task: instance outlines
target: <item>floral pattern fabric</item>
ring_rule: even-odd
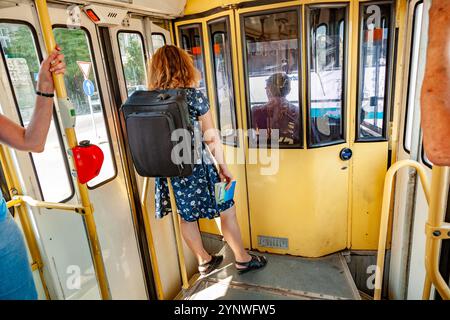
[[[173,177],[171,180],[178,212],[184,220],[189,222],[196,221],[201,218],[205,218],[212,219],[220,216],[220,213],[230,208],[234,205],[234,201],[232,200],[220,204],[216,204],[214,187],[215,183],[220,182],[220,178],[218,172],[211,155],[205,144],[201,143],[201,156],[193,167],[193,172],[191,176],[183,177]],[[190,88],[186,90],[186,99],[189,109],[189,115],[195,131],[201,130],[198,121],[198,117],[205,114],[209,109],[209,104],[207,99],[200,90]],[[161,218],[172,212],[167,178],[155,178],[155,197],[156,217]]]

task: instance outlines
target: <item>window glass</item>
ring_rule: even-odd
[[[152,33],[152,40],[153,48],[154,52],[165,45],[166,45],[166,40],[164,34],[160,33]]]
[[[31,29],[27,26],[22,24],[0,23],[0,43],[18,106],[22,123],[26,127],[30,122],[34,108],[35,102],[35,89],[40,65],[34,38]],[[59,130],[52,119],[44,152],[31,154],[32,159],[42,194],[43,199],[46,201],[57,202],[66,200],[72,196],[73,192],[73,186],[67,170],[68,166],[64,151],[64,147],[60,137]]]
[[[274,144],[270,137],[277,139],[280,146],[301,146],[302,142],[301,133],[301,117],[299,97],[299,79],[300,73],[299,62],[299,16],[296,10],[244,17],[244,30],[247,71],[247,95],[251,130],[250,135],[250,146],[264,146],[269,143]]]
[[[362,5],[362,18],[360,46],[360,72],[359,99],[358,103],[359,107],[359,117],[358,140],[377,140],[386,138],[386,115],[388,100],[388,76],[390,39],[391,9],[391,4],[379,4],[375,5]]]
[[[409,153],[411,150],[411,143],[413,131],[412,130],[415,107],[416,107],[415,94],[416,96],[417,74],[418,69],[419,49],[420,39],[421,35],[420,32],[422,20],[423,3],[419,3],[415,8],[414,15],[414,22],[412,34],[412,43],[409,80],[408,89],[407,106],[407,110],[405,123],[404,142],[404,149]]]
[[[123,71],[127,89],[128,97],[136,90],[147,90],[147,85],[144,50],[142,39],[139,33],[120,32],[118,35],[118,39]]]
[[[196,68],[200,71],[201,77],[199,88],[206,97],[207,95],[206,82],[205,78],[204,55],[201,25],[192,25],[180,27],[179,31],[181,38],[181,47],[189,53],[193,58],[194,64]]]
[[[88,140],[102,149],[105,157],[103,165],[99,175],[88,183],[88,187],[93,187],[110,179],[115,176],[115,167],[105,119],[103,111],[102,103],[95,72],[88,34],[82,29],[77,29],[55,28],[54,31],[56,41],[63,49],[67,66],[65,77],[65,83],[68,95],[73,103],[76,110],[76,123],[75,130],[79,141]],[[80,62],[84,65],[86,64],[90,65],[90,69],[87,80],[81,69]],[[91,96],[85,93],[89,93],[93,91]],[[86,85],[87,81],[91,82]]]
[[[309,144],[313,146],[336,143],[344,141],[344,93],[345,85],[344,81],[345,77],[344,68],[345,32],[346,24],[345,20],[346,12],[346,8],[321,8],[309,8],[309,11],[309,77],[309,83],[308,87],[309,93]]]
[[[216,95],[216,104],[218,108],[218,121],[221,134],[225,143],[234,145],[237,143],[236,130],[236,123],[232,73],[231,48],[228,33],[228,20],[220,20],[220,21],[209,23],[209,32],[211,40],[210,40],[212,48],[212,55],[214,66],[214,75]]]

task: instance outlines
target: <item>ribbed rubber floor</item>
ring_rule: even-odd
[[[264,269],[239,275],[234,266],[233,255],[229,247],[225,244],[219,253],[224,255],[224,261],[218,269],[206,277],[200,277],[192,283],[191,289],[181,291],[177,298],[185,300],[247,300],[251,299],[260,300],[289,299],[361,299],[351,276],[344,258],[339,252],[328,256],[314,259],[272,254],[263,254],[268,258],[268,263]]]

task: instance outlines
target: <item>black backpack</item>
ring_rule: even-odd
[[[121,110],[124,116],[129,144],[134,164],[139,175],[146,177],[163,177],[186,176],[191,175],[193,170],[192,143],[193,129],[189,117],[189,112],[184,89],[172,89],[170,90],[135,91],[122,106]],[[172,150],[177,143],[180,151],[181,161],[172,161]],[[185,129],[177,142],[171,140],[172,132],[177,129]],[[182,153],[186,150],[191,153],[187,156]]]

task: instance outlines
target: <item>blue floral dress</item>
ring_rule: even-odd
[[[196,221],[201,218],[205,218],[212,219],[218,217],[220,213],[230,208],[234,205],[234,201],[230,200],[221,204],[217,204],[215,200],[215,192],[214,187],[215,183],[220,182],[220,178],[218,172],[211,155],[204,142],[201,143],[201,156],[198,163],[194,164],[192,176],[171,178],[174,193],[178,212],[184,220],[189,222]],[[205,114],[209,109],[209,104],[207,99],[202,92],[196,89],[190,88],[186,90],[186,98],[189,109],[190,119],[194,127],[194,131],[201,132],[198,120],[198,117]],[[155,189],[156,217],[161,218],[172,212],[170,201],[167,178],[155,178]]]

